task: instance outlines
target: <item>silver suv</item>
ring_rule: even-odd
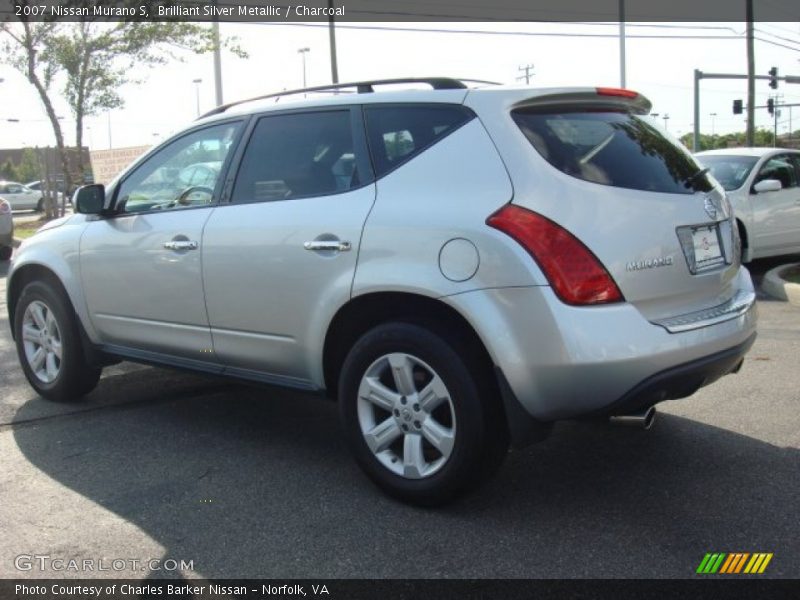
[[[656,402],[683,397],[739,367],[756,334],[755,295],[748,271],[740,266],[736,225],[723,190],[684,149],[649,121],[650,102],[633,91],[603,88],[470,88],[461,81],[443,78],[359,83],[253,99],[220,107],[138,160],[108,186],[84,186],[75,195],[77,214],[49,224],[22,245],[9,275],[8,308],[22,368],[35,391],[51,400],[75,400],[95,388],[103,366],[122,359],[182,368],[325,394],[339,402],[344,430],[357,462],[381,488],[404,500],[428,505],[446,501],[495,472],[510,446],[544,438],[555,420],[617,416],[649,417]],[[377,90],[392,83],[424,83],[432,89]]]

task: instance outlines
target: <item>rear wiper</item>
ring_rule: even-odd
[[[687,186],[691,186],[695,181],[709,172],[711,168],[707,167],[700,170],[688,178],[686,181]]]

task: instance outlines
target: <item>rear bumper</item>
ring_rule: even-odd
[[[744,361],[744,357],[757,338],[754,332],[745,342],[723,351],[664,370],[646,379],[635,386],[620,398],[593,416],[608,416],[629,414],[643,410],[665,400],[685,398],[693,394],[700,388],[712,383],[721,377],[738,371]]]
[[[671,398],[683,397],[736,368],[753,341],[756,329],[756,310],[754,302],[724,321],[673,334],[664,327],[647,320],[635,306],[625,303],[591,307],[572,307],[561,303],[548,286],[480,290],[443,298],[470,321],[508,384],[507,388],[527,415],[541,422],[625,412]],[[734,285],[736,293],[753,291],[749,273],[742,268]]]

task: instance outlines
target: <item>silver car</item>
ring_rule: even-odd
[[[5,261],[10,259],[13,251],[13,238],[14,226],[12,213],[10,204],[5,200],[0,197],[0,261]]]
[[[16,182],[6,181],[0,181],[0,196],[9,202],[13,210],[35,210],[41,212],[44,206],[43,197],[41,191],[31,189],[24,185]]]
[[[755,293],[749,274],[739,263],[737,228],[725,193],[684,150],[647,119],[650,102],[633,91],[602,88],[531,89],[498,86],[474,89],[455,79],[406,80],[433,89],[379,91],[386,81],[339,85],[358,93],[284,93],[219,107],[133,164],[108,186],[85,186],[76,195],[77,214],[52,223],[22,245],[9,276],[8,308],[22,368],[35,391],[55,401],[76,400],[94,388],[104,365],[123,359],[183,368],[323,394],[338,401],[345,433],[357,462],[382,489],[406,501],[425,504],[443,503],[487,478],[499,466],[509,446],[544,439],[556,420],[615,416],[647,422],[656,403],[685,396],[739,368],[756,335]],[[178,186],[186,166],[219,162],[213,181]]]
[[[780,148],[732,148],[698,153],[696,157],[711,173],[725,189],[734,209],[742,245],[742,261],[748,262],[754,259],[800,252],[800,151]]]

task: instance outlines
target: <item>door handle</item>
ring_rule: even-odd
[[[351,244],[349,241],[329,240],[316,240],[312,241],[308,241],[304,243],[304,249],[312,251],[347,251],[351,250]]]
[[[172,241],[164,242],[162,246],[166,249],[177,251],[184,250],[193,250],[197,249],[199,245],[197,241],[183,240],[174,240]]]

